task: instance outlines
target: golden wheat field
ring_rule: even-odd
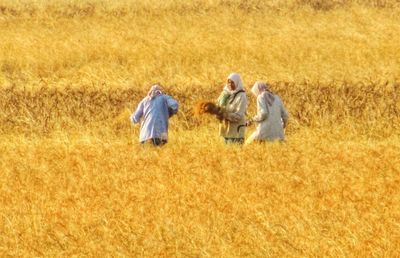
[[[0,257],[314,257],[400,257],[400,2],[396,0],[273,0],[194,0],[190,1],[124,0],[0,0]],[[230,72],[240,72],[248,91],[256,80],[266,80],[285,103],[290,115],[285,142],[228,147],[218,136],[218,122],[210,117],[195,117],[192,108],[198,100],[216,100]],[[129,116],[154,82],[162,83],[168,93],[180,102],[180,112],[170,120],[169,143],[161,149],[138,145],[139,127],[130,125]],[[255,98],[249,93],[249,116],[255,113]],[[250,134],[255,127],[249,127],[246,134]]]

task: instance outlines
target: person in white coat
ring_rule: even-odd
[[[257,100],[257,114],[250,120],[245,124],[249,125],[252,123],[256,123],[256,129],[254,133],[247,139],[246,144],[253,142],[270,141],[274,141],[276,140],[283,141],[285,137],[284,132],[288,122],[288,113],[280,97],[277,95],[271,92],[268,86],[265,82],[261,81],[257,81],[251,89],[252,93],[256,96]]]
[[[222,110],[221,116],[217,117],[221,120],[219,133],[224,139],[226,143],[236,143],[243,144],[244,142],[246,123],[247,95],[246,95],[241,77],[238,73],[231,73],[227,79],[227,83],[224,88],[217,101],[217,104]]]

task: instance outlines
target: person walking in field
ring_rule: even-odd
[[[250,120],[245,124],[249,125],[253,122],[257,124],[256,131],[247,139],[246,144],[253,142],[270,141],[278,140],[283,141],[284,139],[284,129],[286,128],[288,121],[288,113],[282,101],[279,96],[271,92],[267,84],[261,81],[257,81],[251,89],[252,93],[256,96],[257,100],[257,114]]]
[[[166,144],[168,140],[168,121],[170,117],[178,112],[178,102],[169,96],[164,94],[161,85],[157,84],[152,86],[148,94],[138,105],[137,109],[131,116],[131,121],[135,124],[140,122],[141,118],[143,118],[141,124],[139,141],[143,144],[148,143],[158,146]]]
[[[220,135],[224,138],[226,143],[237,143],[241,144],[244,143],[245,131],[246,116],[247,103],[247,99],[242,80],[238,73],[233,73],[228,76],[226,85],[225,86],[217,101],[217,105],[221,108],[222,111],[218,118],[221,121],[219,131]]]

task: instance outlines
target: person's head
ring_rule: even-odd
[[[152,99],[159,95],[163,94],[163,91],[161,85],[159,83],[155,83],[157,84],[154,84],[151,88],[148,93],[148,97],[151,99]]]
[[[239,74],[237,73],[232,73],[228,76],[227,81],[226,88],[231,92],[236,92],[243,89],[243,83],[241,78]]]
[[[263,93],[263,92],[268,91],[269,91],[269,86],[266,82],[262,81],[256,81],[251,90],[251,91],[256,97]]]
[[[235,91],[236,87],[236,86],[234,81],[228,78],[227,81],[227,86],[229,90],[234,91]]]

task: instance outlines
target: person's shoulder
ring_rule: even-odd
[[[237,96],[241,98],[247,98],[247,96],[246,91],[242,90],[238,92],[237,91]]]
[[[281,104],[282,102],[282,100],[280,96],[275,94],[274,95],[275,99],[277,99]]]
[[[245,91],[240,91],[242,92],[238,92],[236,98],[238,101],[242,102],[246,101],[247,103],[247,95]]]
[[[164,100],[169,101],[177,102],[177,100],[171,96],[169,95],[164,94],[162,95],[161,95]]]
[[[284,107],[283,101],[282,100],[280,96],[276,95],[274,95],[276,102],[277,103],[281,106]]]
[[[265,101],[266,97],[266,95],[269,93],[265,92],[263,92],[257,96],[257,100],[260,101]]]
[[[163,97],[161,98],[168,99],[175,99],[171,96],[166,94],[160,95]]]

